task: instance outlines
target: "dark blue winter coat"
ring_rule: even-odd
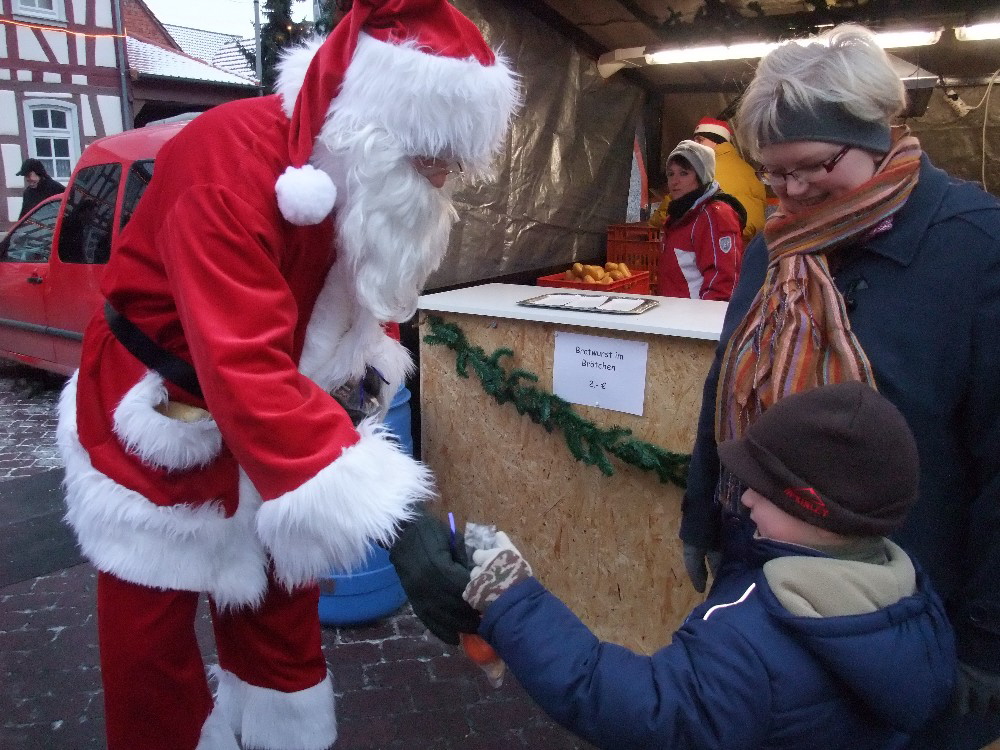
[[[960,660],[1000,674],[1000,482],[1000,202],[975,184],[951,178],[923,157],[916,188],[894,219],[893,229],[875,237],[863,246],[839,251],[834,279],[845,300],[851,325],[870,361],[879,390],[901,410],[916,437],[920,461],[919,497],[902,529],[893,537],[924,566],[953,621]],[[684,503],[680,538],[693,545],[716,547],[720,541],[720,512],[713,498],[719,470],[714,434],[714,416],[718,367],[718,357],[706,380],[702,409]],[[762,234],[746,250],[740,276],[727,312],[719,352],[723,349],[762,284],[768,257]]]
[[[752,748],[775,750],[882,750],[906,747],[906,736],[946,705],[952,688],[955,663],[953,636],[939,600],[930,590],[925,575],[916,570],[916,592],[883,609],[861,615],[828,617],[793,616],[776,598],[761,567],[767,559],[803,554],[803,549],[757,539],[751,548],[760,559],[726,565],[705,603],[693,611],[668,646],[650,656],[638,655],[618,645],[600,642],[579,619],[533,577],[509,589],[488,608],[479,631],[489,641],[533,699],[557,721],[599,747],[617,750],[748,750]]]

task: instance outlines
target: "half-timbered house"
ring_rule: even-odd
[[[124,49],[118,0],[0,0],[0,159],[2,163],[4,207],[0,212],[0,228],[18,217],[24,180],[16,174],[25,158],[39,158],[53,177],[65,184],[83,148],[93,139],[122,131],[131,118],[127,111],[127,84],[120,61]]]

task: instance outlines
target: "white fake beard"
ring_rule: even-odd
[[[358,301],[380,321],[406,321],[415,313],[418,296],[428,276],[437,269],[447,249],[451,226],[458,217],[451,200],[449,185],[436,189],[412,167],[409,154],[404,154],[389,133],[370,127],[351,133],[321,133],[320,140],[325,149],[317,149],[315,164],[333,176],[338,189],[338,204],[335,212],[338,241],[338,263],[345,262],[353,278]]]

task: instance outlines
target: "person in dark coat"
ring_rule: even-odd
[[[902,411],[916,437],[921,467],[919,496],[906,522],[892,536],[921,562],[942,599],[955,630],[960,665],[952,709],[919,733],[912,747],[977,750],[1000,736],[1000,441],[1000,345],[1000,202],[973,183],[957,180],[933,166],[914,136],[889,124],[905,103],[903,86],[867,29],[850,26],[834,28],[819,44],[782,46],[763,59],[743,98],[738,118],[741,141],[762,165],[761,175],[780,199],[779,210],[745,252],[740,278],[729,304],[717,356],[705,382],[702,410],[683,505],[681,531],[685,561],[695,587],[704,591],[707,575],[706,559],[738,557],[753,528],[738,505],[739,483],[721,470],[716,444],[738,433],[785,395],[819,383],[851,378],[871,382]]]
[[[24,161],[17,175],[25,178],[26,187],[23,193],[22,207],[18,218],[22,217],[36,205],[50,196],[57,195],[65,191],[65,186],[51,177],[40,160],[29,158]]]
[[[753,424],[744,436],[719,446],[723,462],[747,487],[741,499],[758,529],[744,556],[724,565],[706,601],[693,610],[668,646],[648,657],[600,640],[531,574],[531,568],[502,532],[496,548],[472,553],[476,566],[463,597],[484,614],[479,630],[531,696],[554,719],[600,748],[694,750],[702,749],[875,750],[907,747],[908,736],[946,706],[953,687],[956,663],[953,634],[942,605],[919,566],[901,548],[883,536],[899,527],[917,493],[918,463],[916,444],[901,412],[867,384],[851,382],[821,387],[785,398]]]

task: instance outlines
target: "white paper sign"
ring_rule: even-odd
[[[597,407],[642,416],[646,376],[648,344],[643,342],[560,332],[556,332],[553,371],[553,393],[571,403]]]

